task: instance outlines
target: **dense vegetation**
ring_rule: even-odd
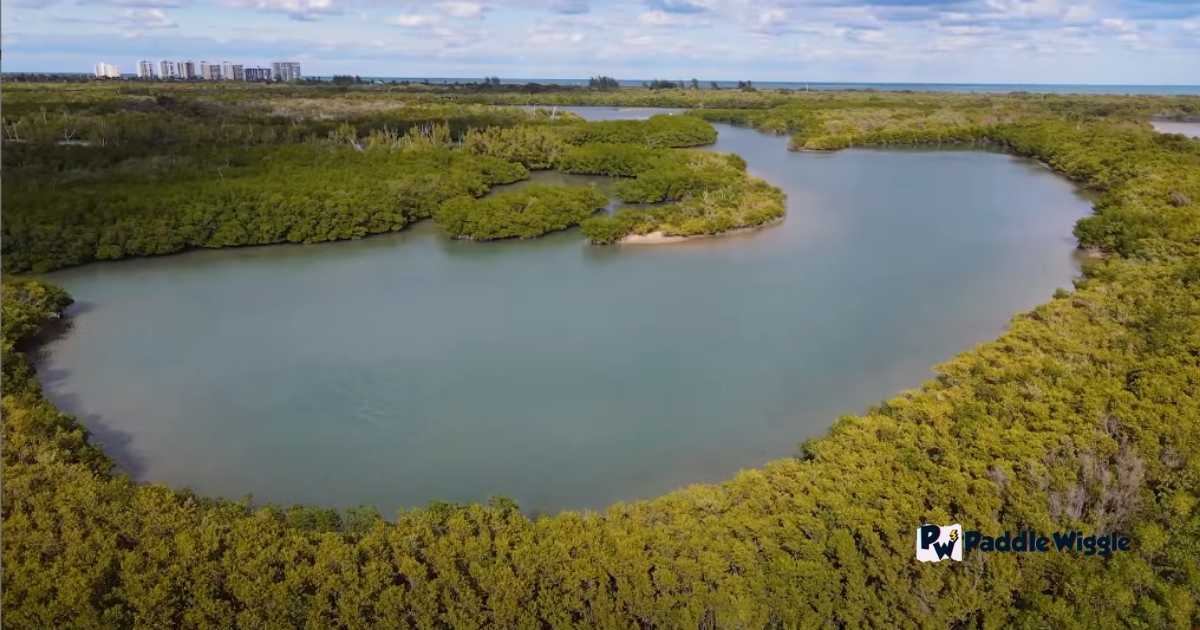
[[[637,222],[620,221],[629,231],[662,229],[681,234],[712,234],[760,223],[761,210],[738,212],[741,197],[766,189],[737,169],[705,167],[725,162],[673,150],[715,142],[716,129],[698,117],[661,115],[642,120],[588,122],[564,112],[422,102],[383,103],[370,99],[324,97],[273,99],[271,86],[244,93],[189,91],[167,83],[159,94],[117,86],[90,86],[91,101],[69,89],[39,93],[17,91],[6,104],[4,127],[12,149],[3,154],[8,183],[3,189],[6,271],[44,271],[91,261],[172,253],[191,248],[350,239],[401,229],[445,206],[439,221],[452,236],[480,239],[528,237],[574,225],[587,216],[574,199],[553,218],[540,204],[536,213],[500,211],[496,201],[471,202],[495,185],[525,178],[528,169],[550,169],[634,178],[618,189],[625,202],[640,203],[689,200],[688,204],[641,213]],[[783,216],[782,198],[777,194],[755,194],[746,207],[771,205],[771,219]],[[503,215],[515,221],[505,226],[496,221]]]
[[[84,180],[64,186],[5,185],[4,264],[9,271],[44,270],[96,260],[171,253],[194,247],[216,247],[287,242],[308,243],[354,238],[400,229],[414,221],[429,217],[442,202],[463,195],[483,195],[493,184],[517,181],[528,173],[521,165],[482,156],[470,157],[447,149],[433,148],[408,151],[356,151],[348,147],[318,147],[301,144],[240,152],[217,164],[197,158],[138,164],[143,170],[99,181]]]
[[[579,145],[591,143],[618,143],[639,144],[651,147],[684,147],[704,145],[714,143],[718,135],[712,126],[697,118],[688,116],[673,116],[659,114],[644,121],[636,120],[617,120],[592,122],[586,125],[573,127],[568,136],[568,143]]]
[[[607,197],[593,187],[545,186],[530,186],[520,190],[497,193],[483,199],[476,199],[466,195],[446,200],[435,213],[435,220],[450,236],[475,240],[488,240],[512,238],[531,238],[577,225],[586,218],[607,205]]]
[[[582,229],[591,242],[599,244],[614,243],[631,234],[642,235],[660,231],[664,236],[689,236],[719,234],[733,230],[759,226],[783,218],[785,211],[783,192],[764,181],[745,174],[746,163],[739,156],[700,152],[675,151],[652,160],[635,178],[621,182],[617,187],[618,195],[626,202],[658,205],[622,209],[612,216],[597,216],[586,221]]]
[[[925,101],[955,110],[988,98],[997,118],[982,120],[964,111],[963,125],[985,125],[983,141],[1045,162],[1099,194],[1097,213],[1076,228],[1082,243],[1104,253],[1088,263],[1075,288],[1012,320],[1009,331],[937,368],[935,379],[856,416],[841,418],[826,436],[803,443],[798,456],[746,472],[721,485],[696,485],[662,497],[590,512],[528,518],[503,498],[484,506],[435,504],[384,520],[368,509],[340,513],[315,508],[252,506],[129,481],[88,441],[84,428],[44,400],[25,356],[35,331],[70,301],[62,292],[37,282],[6,279],[3,289],[3,597],[5,625],[17,628],[75,627],[862,627],[1195,627],[1200,617],[1200,141],[1151,133],[1137,115],[1198,109],[1197,99],[979,97],[916,95],[789,95],[725,92],[726,109],[772,109],[788,98],[822,124],[816,132],[784,122],[775,130],[818,138],[831,128],[860,145],[901,134],[914,143],[940,141],[941,133],[913,134],[914,119],[886,113]],[[988,532],[1075,529],[1131,535],[1132,551],[1107,557],[1070,554],[969,554],[963,563],[920,564],[912,559],[914,528],[921,522],[959,523]],[[602,92],[616,104],[659,98],[685,106],[670,90]],[[7,196],[14,180],[5,143],[5,265],[13,252],[8,229],[16,209]],[[653,164],[657,155],[646,148],[620,150]],[[873,100],[871,122],[860,108],[838,105]],[[358,150],[343,145],[335,155],[352,159]],[[460,98],[457,92],[435,92],[428,99]],[[497,92],[496,100],[526,98]]]

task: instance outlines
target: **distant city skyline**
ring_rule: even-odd
[[[791,0],[619,0],[511,0],[384,4],[373,0],[1,0],[5,72],[90,72],[100,60],[134,75],[141,60],[211,59],[214,51],[229,59],[292,59],[302,63],[307,75],[572,78],[603,74],[617,77],[719,80],[974,83],[1200,84],[1200,3],[1159,0]]]
[[[210,63],[204,59],[198,60],[168,59],[156,60],[142,59],[136,63],[134,75],[140,79],[179,80],[206,80],[217,81],[222,80],[245,81],[289,81],[303,78],[301,63],[288,61],[273,61],[269,66],[253,66],[241,63],[233,63],[227,60]],[[100,61],[93,66],[93,75],[97,78],[121,78],[125,76],[118,65]]]

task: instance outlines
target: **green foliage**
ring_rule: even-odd
[[[683,86],[681,84],[676,82],[662,79],[655,79],[643,85],[650,90],[675,89],[679,89]]]
[[[762,180],[743,176],[732,183],[706,190],[698,189],[683,193],[678,202],[639,208],[623,208],[614,215],[593,217],[583,223],[583,232],[594,244],[612,244],[631,234],[647,234],[660,231],[664,236],[688,236],[717,235],[739,229],[758,227],[782,219],[785,212],[785,199],[782,191]]]
[[[463,149],[469,153],[494,157],[513,162],[517,162],[532,170],[540,170],[552,168],[559,162],[567,146],[558,130],[542,126],[516,126],[514,127],[490,127],[482,129],[471,129],[463,138]]]
[[[949,130],[983,126],[984,136],[951,134],[954,142],[982,142],[1041,160],[1100,194],[1096,215],[1079,223],[1080,242],[1107,253],[1087,264],[1075,287],[1011,321],[1006,333],[937,367],[934,378],[806,441],[800,457],[776,461],[717,485],[696,485],[656,499],[530,519],[503,498],[484,505],[435,504],[384,520],[371,510],[259,507],[129,481],[90,443],[83,427],[44,400],[25,354],[40,324],[54,320],[70,299],[49,285],[6,277],[3,286],[3,605],[5,626],[14,628],[207,627],[939,627],[1190,628],[1200,625],[1200,229],[1197,141],[1153,134],[1133,116],[1155,111],[1195,112],[1200,99],[1015,96],[817,94],[621,90],[543,94],[545,103],[600,98],[623,104],[770,109],[793,99],[822,123],[810,137],[839,147],[878,141],[942,142]],[[403,216],[427,214],[449,199],[475,204],[469,197],[525,171],[510,161],[446,149],[356,151],[345,144],[284,147],[283,152],[188,152],[175,161],[124,148],[44,145],[36,151],[8,137],[4,154],[4,265],[20,268],[88,260],[91,232],[138,226],[115,243],[170,241],[190,224],[153,222],[183,215],[174,207],[247,178],[241,190],[288,191],[275,177],[328,204],[334,193],[370,185],[371,175],[340,184],[359,167],[385,179]],[[957,522],[992,533],[1024,527],[1125,533],[1133,538],[1132,551],[1107,558],[1067,554],[970,554],[963,563],[924,565],[912,560],[914,526],[923,522]],[[727,184],[649,209],[663,218],[628,212],[584,226],[603,242],[680,216],[699,220],[773,192],[742,173]],[[99,91],[123,106],[134,95],[88,84],[85,101]],[[174,177],[181,182],[171,197],[156,195],[147,184]],[[324,88],[278,87],[279,96],[325,95]],[[530,97],[524,92],[494,92],[485,98],[506,104]],[[427,95],[430,99],[482,98],[474,93],[449,89]],[[40,86],[43,98],[71,102],[74,92]],[[5,118],[37,114],[10,105],[10,87],[5,85]],[[140,161],[89,179],[88,168]],[[138,209],[128,215],[106,214],[111,207]],[[380,203],[380,189],[373,189],[365,207]],[[60,200],[35,205],[26,195]]]
[[[359,151],[346,147],[294,145],[270,149],[238,151],[220,162],[171,168],[147,182],[136,175],[125,180],[89,181],[47,189],[34,182],[7,182],[3,189],[5,269],[11,271],[40,271],[97,260],[170,253],[196,247],[216,247],[287,242],[308,243],[354,238],[401,229],[413,221],[429,217],[444,200],[463,195],[481,196],[493,185],[523,179],[528,172],[518,164],[486,156],[470,156],[445,149]]]
[[[570,146],[560,154],[555,166],[563,172],[579,174],[633,177],[650,169],[661,159],[665,152],[659,149],[653,149],[643,145],[631,144],[590,143],[576,146]]]
[[[588,88],[602,90],[614,90],[619,89],[620,85],[618,81],[611,77],[602,75],[589,78]]]
[[[607,205],[607,197],[593,187],[547,186],[529,186],[520,190],[496,193],[481,199],[463,195],[443,202],[434,215],[435,220],[450,236],[475,240],[490,240],[512,238],[531,238],[577,225],[584,219]]]
[[[27,344],[49,319],[57,319],[61,313],[72,301],[65,291],[57,287],[31,281],[7,281],[0,288],[3,292],[2,311],[0,318],[0,367],[2,373],[4,392],[10,394],[37,391],[38,387],[24,353],[20,351],[19,344]]]
[[[624,201],[632,203],[654,203],[680,200],[686,196],[703,194],[741,182],[745,177],[745,162],[739,156],[695,151],[677,151],[659,155],[647,168],[638,173],[636,179],[623,181],[617,186],[618,194]]]
[[[716,141],[716,131],[710,124],[698,118],[690,116],[658,114],[646,120],[624,120],[596,121],[577,126],[568,133],[567,141],[577,145],[600,143],[640,144],[651,147],[689,147],[711,144]]]
[[[740,156],[696,151],[669,151],[652,155],[634,178],[622,181],[617,186],[617,193],[625,202],[656,205],[623,209],[611,216],[592,217],[583,223],[583,232],[593,244],[612,244],[631,234],[645,234],[660,232],[667,236],[717,235],[734,230],[760,226],[781,219],[785,213],[785,199],[782,191],[761,180],[749,177],[745,172],[746,164]]]

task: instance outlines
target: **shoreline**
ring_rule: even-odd
[[[741,227],[714,234],[676,235],[666,235],[660,229],[644,234],[630,234],[617,241],[615,245],[657,245],[678,243],[695,240],[717,238],[748,233],[775,226],[782,223],[787,216],[783,216],[760,225]]]

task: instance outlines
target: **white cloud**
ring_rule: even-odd
[[[550,10],[555,13],[566,15],[580,15],[589,13],[591,7],[588,0],[554,0],[550,6]]]
[[[462,1],[449,1],[437,4],[437,8],[443,13],[449,16],[457,18],[478,18],[482,16],[486,9],[484,5],[476,2]]]
[[[1126,20],[1117,18],[1107,18],[1102,20],[1101,21],[1101,25],[1106,31],[1121,33],[1130,33],[1136,31],[1136,26],[1132,23]]]
[[[942,53],[960,51],[977,47],[979,43],[978,37],[970,36],[949,35],[936,38],[928,48],[932,51]]]
[[[401,14],[399,15],[391,16],[384,19],[384,22],[391,25],[407,28],[429,27],[436,24],[440,21],[437,16],[425,14]]]
[[[763,10],[759,13],[758,20],[759,26],[767,28],[780,26],[788,23],[788,12],[785,8],[775,7]]]
[[[1002,16],[1008,18],[1026,18],[1049,17],[1058,15],[1061,10],[1056,0],[987,0],[987,5]]]
[[[1089,22],[1094,18],[1095,13],[1091,6],[1084,5],[1074,5],[1067,8],[1063,15],[1063,21],[1070,24],[1076,24]]]
[[[131,26],[151,29],[174,28],[178,26],[175,22],[168,17],[165,12],[160,9],[130,9],[125,11],[123,16],[125,21]]]
[[[427,13],[405,13],[384,18],[385,24],[406,28],[414,28],[429,27],[443,24],[446,18],[455,19],[480,19],[488,9],[481,3],[462,1],[440,2],[434,6],[441,14]],[[458,39],[458,34],[449,35],[451,29],[445,29],[450,39]]]
[[[536,28],[529,31],[526,43],[532,48],[559,47],[573,47],[583,42],[586,38],[585,34],[577,31],[573,32],[552,28]]]
[[[337,14],[342,11],[336,6],[332,0],[226,0],[233,6],[287,14],[290,18],[298,20],[315,20],[322,16]]]
[[[119,7],[144,8],[181,8],[186,3],[181,0],[104,0],[95,4],[102,4]]]
[[[149,54],[175,54],[186,38],[202,38],[231,56],[264,57],[313,55],[305,70],[315,73],[392,74],[401,61],[407,74],[587,76],[598,73],[635,78],[653,76],[712,78],[977,81],[1194,82],[1194,72],[1178,61],[1194,57],[1200,41],[1200,16],[1147,17],[1139,6],[1169,4],[1168,0],[963,0],[955,2],[900,0],[544,0],[386,0],[5,0],[5,41],[23,41],[15,51],[5,50],[5,66],[20,70],[87,68],[96,58],[128,63]],[[127,53],[119,53],[120,35],[135,35]],[[299,27],[279,14],[303,21],[343,15]],[[30,4],[52,5],[50,12],[22,8]],[[103,41],[83,46],[83,36],[103,36]],[[227,43],[240,40],[248,53],[238,53]],[[1129,55],[1130,48],[1152,51],[1153,55]],[[1087,52],[1094,59],[1063,59]],[[171,10],[186,6],[187,19]]]
[[[681,15],[670,13],[657,9],[641,13],[638,17],[638,22],[643,25],[655,27],[672,26],[679,26],[686,23],[686,18]]]

